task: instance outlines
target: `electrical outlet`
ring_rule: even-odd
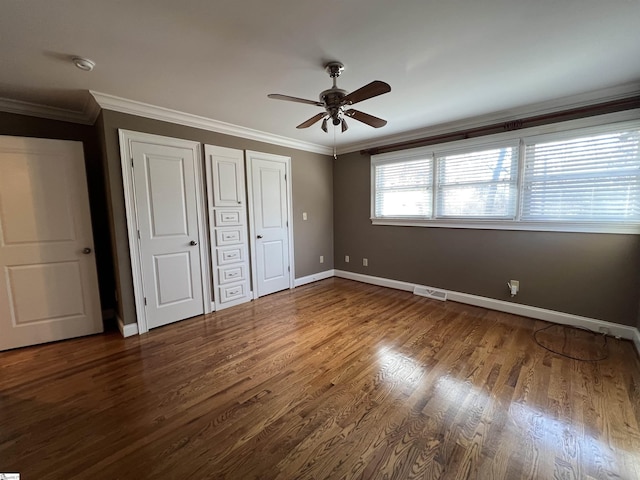
[[[349,255],[345,255],[345,263],[349,263],[350,262],[350,258]]]
[[[320,258],[320,263],[324,263],[324,256],[321,255]]]
[[[368,267],[368,260],[367,258],[363,258],[363,266]]]

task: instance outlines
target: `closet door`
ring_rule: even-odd
[[[192,149],[157,143],[133,141],[131,145],[140,255],[144,291],[145,311],[149,328],[154,328],[204,313],[198,225],[198,205],[196,187],[197,180],[195,172],[197,159]]]
[[[216,310],[240,304],[250,300],[247,237],[247,217],[245,187],[244,156],[241,150],[205,145],[205,150],[211,243],[212,247],[212,262],[214,282],[214,295]]]
[[[119,129],[121,160],[131,266],[138,331],[143,334],[150,329],[209,312],[211,303],[209,279],[205,197],[203,191],[203,176],[201,144],[197,142]]]

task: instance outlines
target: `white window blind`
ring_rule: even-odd
[[[608,133],[594,134],[553,141],[527,143],[522,201],[522,220],[537,221],[578,221],[613,222],[617,221],[640,222],[640,129],[635,128]]]
[[[436,218],[510,219],[514,219],[516,212],[518,164],[518,143],[493,148],[457,154],[445,154],[437,156],[437,203]]]
[[[430,217],[432,213],[432,158],[414,160],[380,164],[374,166],[375,186],[375,202],[374,217]]]

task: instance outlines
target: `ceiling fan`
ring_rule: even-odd
[[[349,117],[376,128],[384,127],[388,121],[348,107],[354,104],[391,91],[391,87],[387,83],[376,80],[350,93],[337,87],[337,79],[345,68],[341,62],[331,62],[325,65],[325,69],[334,82],[332,88],[322,91],[319,96],[319,101],[310,100],[279,94],[269,94],[268,98],[308,104],[322,107],[326,110],[314,116],[297,126],[298,129],[307,128],[323,119],[321,129],[327,133],[327,125],[329,118],[334,126],[341,125],[341,131],[345,132],[348,128],[345,117]]]

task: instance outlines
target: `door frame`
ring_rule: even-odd
[[[254,207],[254,198],[252,182],[253,176],[253,158],[275,161],[285,163],[285,179],[287,198],[287,209],[288,223],[287,228],[289,248],[289,263],[290,267],[289,278],[289,289],[293,289],[295,285],[294,244],[293,229],[292,187],[291,164],[291,157],[248,150],[245,151],[246,173],[246,181],[248,201],[249,225],[250,266],[251,272],[251,284],[253,299],[259,299],[257,284],[257,272],[255,234]]]
[[[138,334],[146,333],[149,329],[146,317],[140,246],[140,241],[138,237],[138,216],[135,201],[135,194],[134,181],[132,172],[133,162],[131,143],[136,141],[188,149],[192,150],[195,160],[195,178],[197,221],[203,296],[203,310],[205,314],[212,312],[210,261],[209,254],[209,241],[205,231],[206,229],[204,184],[203,159],[200,142],[174,138],[122,129],[118,129],[126,217],[130,255],[129,255],[133,281],[134,297]]]

